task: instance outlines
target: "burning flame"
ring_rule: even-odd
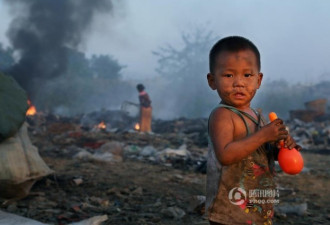
[[[37,111],[34,105],[32,104],[30,100],[27,101],[27,102],[29,106],[29,107],[26,113],[26,116],[32,116],[36,114],[37,112]]]
[[[140,124],[138,123],[136,123],[134,127],[136,131],[137,130],[140,130]]]
[[[101,123],[99,123],[97,127],[100,129],[106,129],[106,125],[103,120]]]

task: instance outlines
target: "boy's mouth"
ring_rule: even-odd
[[[244,98],[245,94],[242,92],[235,92],[234,94],[235,98]]]

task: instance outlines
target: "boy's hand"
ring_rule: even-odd
[[[260,131],[262,131],[266,140],[266,142],[275,142],[281,140],[286,140],[288,137],[288,132],[286,129],[286,128],[281,119],[276,119],[274,121],[263,127],[262,127]]]
[[[290,136],[292,135],[288,135],[284,142],[284,147],[290,149],[290,150],[294,148],[298,151],[299,151],[303,148],[301,146],[296,144],[295,140]],[[278,141],[277,146],[279,148],[281,147]]]

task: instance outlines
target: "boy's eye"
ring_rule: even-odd
[[[226,74],[223,76],[228,77],[233,77],[233,75],[231,74]]]
[[[253,75],[249,73],[247,73],[243,75],[246,77],[251,77]]]

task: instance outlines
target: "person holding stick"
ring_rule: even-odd
[[[152,111],[151,102],[149,96],[145,90],[145,88],[143,84],[138,84],[137,87],[137,89],[139,93],[140,111],[140,131],[143,132],[151,132]]]

